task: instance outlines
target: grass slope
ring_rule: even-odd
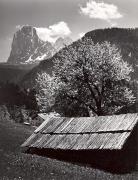
[[[85,180],[83,179],[92,180],[133,180],[137,179],[137,174],[138,173],[134,172],[130,174],[119,175],[107,173],[100,170],[95,169],[88,167],[81,166],[48,158],[46,157],[42,157],[35,155],[25,154],[21,153],[20,145],[24,142],[27,137],[33,132],[33,128],[29,127],[24,126],[26,125],[16,124],[13,122],[4,121],[0,119],[0,180],[56,180]]]

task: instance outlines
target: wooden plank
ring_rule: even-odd
[[[64,129],[65,127],[71,119],[71,118],[66,117],[60,125],[61,126],[57,127],[57,130],[56,128],[55,133],[62,133],[63,132],[64,134]]]
[[[84,135],[80,135],[78,139],[76,144],[74,145],[73,149],[79,150],[80,149],[87,149],[88,143],[89,143],[88,140],[90,138],[90,134],[82,134]]]
[[[69,150],[73,149],[74,145],[74,143],[75,145],[78,137],[79,136],[81,135],[76,135],[70,134],[65,136],[64,134],[64,139],[63,137],[61,141],[58,145],[57,148],[64,149],[71,149]]]
[[[32,143],[28,146],[31,147],[37,147],[38,142],[39,143],[42,136],[42,134],[37,134],[37,139],[35,141],[31,142]]]
[[[100,127],[99,130],[100,131],[112,131],[113,129],[113,127],[114,129],[116,124],[117,118],[117,116],[115,115],[111,116],[109,116],[111,117],[106,120],[106,124],[105,125],[103,124],[104,125]]]
[[[77,134],[75,138],[73,136],[73,142],[71,148],[71,149],[76,150],[78,149],[76,147],[80,145],[80,139],[82,139],[83,134]]]
[[[51,139],[50,143],[48,143],[48,145],[50,148],[57,149],[59,143],[63,141],[63,138],[66,136],[64,135],[53,135],[53,137]]]
[[[43,148],[43,145],[50,139],[50,135],[48,134],[43,134],[41,138],[41,140],[38,145],[37,147],[39,148]]]
[[[51,138],[51,135],[49,134],[43,134],[44,140],[41,145],[41,148],[44,148],[45,145],[48,144]]]
[[[106,125],[107,124],[109,123],[109,119],[112,117],[108,116],[98,116],[100,117],[96,117],[94,121],[92,122],[91,123],[89,126],[87,131],[90,132],[96,132],[103,131],[103,129]]]
[[[43,113],[39,113],[38,116],[45,121],[47,119],[48,115],[48,114]]]
[[[61,125],[65,118],[61,117],[63,118],[59,117],[55,117],[57,118],[54,117],[50,118],[50,119],[47,124],[46,124],[44,129],[43,129],[42,133],[54,133],[59,126]]]
[[[70,125],[71,126],[68,131],[68,133],[77,133],[75,132],[80,133],[81,133],[83,129],[82,126],[83,128],[83,123],[85,123],[85,121],[81,118],[74,118]],[[72,124],[72,122],[73,122],[73,123]],[[68,130],[68,127],[67,128]]]
[[[72,121],[74,123],[76,122],[72,120],[74,120],[74,118],[69,118],[71,119],[67,122],[66,123],[62,129],[61,128],[61,132],[65,133],[69,132],[69,127],[70,129],[72,125]]]
[[[28,147],[36,141],[41,135],[42,134],[37,134],[33,133],[22,145],[22,147]]]
[[[123,146],[127,140],[131,133],[132,132],[124,132],[124,134],[123,132],[117,141],[114,145],[114,149],[122,149]]]
[[[124,115],[117,116],[116,123],[114,126],[113,128],[112,126],[112,131],[113,131],[124,130],[119,128],[123,121],[125,120],[126,114],[122,114]],[[124,125],[124,129],[125,131],[125,127]]]
[[[40,148],[40,146],[45,139],[43,136],[43,134],[41,137],[37,139],[35,143],[34,142],[33,147]]]
[[[121,122],[121,119],[125,117],[121,115],[122,116],[110,116],[110,118],[108,118],[103,126],[100,126],[99,131],[116,131],[118,126]]]
[[[131,120],[130,116],[126,114],[124,115],[125,117],[123,119],[122,118],[118,124],[117,129],[120,130],[127,130],[127,128],[126,127],[130,120],[128,119],[130,118]],[[129,116],[129,118],[127,117]],[[122,125],[123,123],[123,127]]]
[[[50,137],[46,136],[46,139],[43,144],[43,148],[50,148],[50,144],[53,143],[53,139],[54,140],[56,136],[54,135],[50,135],[48,136]],[[57,136],[59,139],[61,135],[57,135]]]
[[[90,132],[88,130],[88,126],[89,128],[92,122],[94,122],[95,118],[95,117],[91,117],[89,118],[85,119],[87,118],[82,118],[82,122],[83,122],[81,127],[80,130],[82,132]],[[86,121],[87,121],[87,122],[86,123]]]
[[[110,143],[109,142],[110,137],[111,139],[111,134],[113,133],[106,133],[106,136],[104,138],[102,143],[99,147],[99,149],[106,149],[105,146],[106,148],[106,144]]]
[[[102,133],[104,134],[98,134],[97,133],[94,143],[92,139],[92,142],[89,143],[88,149],[100,149],[101,145],[103,144],[106,139],[105,139],[107,135],[107,133]],[[92,135],[91,134],[91,136],[92,136]],[[90,137],[90,139],[91,139],[91,138]]]
[[[117,139],[120,137],[121,133],[110,133],[110,134],[109,138],[107,142],[103,148],[106,149],[111,149],[109,150],[114,149],[113,144],[116,143]]]
[[[137,116],[138,118],[137,114],[126,114],[126,115],[125,119],[124,119],[119,127],[119,129],[132,130],[135,125],[137,122]]]
[[[45,129],[46,124],[49,122],[50,118],[48,116],[43,123],[33,132],[36,133],[37,133],[43,130],[44,127]]]
[[[97,143],[96,143],[99,139],[99,134],[95,133],[96,134],[91,134],[89,140],[88,141],[87,148],[90,149],[95,149],[97,147]]]
[[[87,118],[84,117],[84,118],[79,119],[75,127],[74,128],[74,133],[76,128],[77,130],[78,128],[78,132],[83,132],[81,133],[87,132],[91,132],[89,131],[93,128],[95,121],[95,117],[91,117]],[[79,124],[81,124],[81,125],[79,128]],[[90,128],[90,130],[87,129]]]
[[[87,118],[83,129],[83,132],[87,132],[96,131],[94,129],[97,123],[97,117],[91,117],[93,118],[89,118],[87,122]]]
[[[71,149],[74,149],[75,144],[78,143],[78,142],[80,138],[80,136],[83,136],[79,134],[78,134],[74,137],[73,133],[71,139],[72,139],[71,144]]]
[[[137,115],[133,122],[128,128],[128,130],[132,130],[138,123],[138,115]]]
[[[99,116],[99,121],[98,125],[95,130],[97,132],[102,131],[106,131],[107,129],[107,127],[111,120],[111,116],[103,116],[105,117],[101,117],[101,120]]]

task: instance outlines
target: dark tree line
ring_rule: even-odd
[[[25,106],[26,109],[34,110],[38,110],[37,102],[36,99],[35,94],[36,94],[34,89],[30,90],[22,89],[17,85],[16,84],[7,82],[8,83],[1,83],[0,86],[0,105],[5,105],[11,107],[15,105],[18,106]]]

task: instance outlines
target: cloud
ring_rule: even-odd
[[[49,28],[44,27],[36,28],[36,29],[38,35],[42,40],[51,42],[55,42],[58,37],[63,37],[67,36],[71,34],[71,31],[66,22],[60,21],[62,22],[59,22],[55,24],[48,27]]]
[[[109,4],[102,2],[97,2],[93,0],[91,0],[87,2],[85,7],[80,6],[80,13],[85,15],[88,16],[89,16],[89,18],[95,19],[99,19],[104,20],[110,23],[111,23],[111,20],[116,19],[122,18],[124,16],[118,11],[118,7],[117,6],[113,4]]]
[[[16,29],[19,29],[23,26],[20,25],[16,25]]]
[[[86,33],[83,32],[79,33],[79,38],[82,38],[85,34]]]
[[[110,22],[111,26],[112,27],[116,27],[117,26],[117,22]]]

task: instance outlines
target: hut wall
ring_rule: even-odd
[[[136,125],[133,130],[133,131],[128,139],[124,145],[123,150],[122,148],[122,153],[124,157],[123,160],[124,158],[124,162],[126,165],[127,166],[131,169],[133,169],[137,170],[138,168],[138,125]]]

